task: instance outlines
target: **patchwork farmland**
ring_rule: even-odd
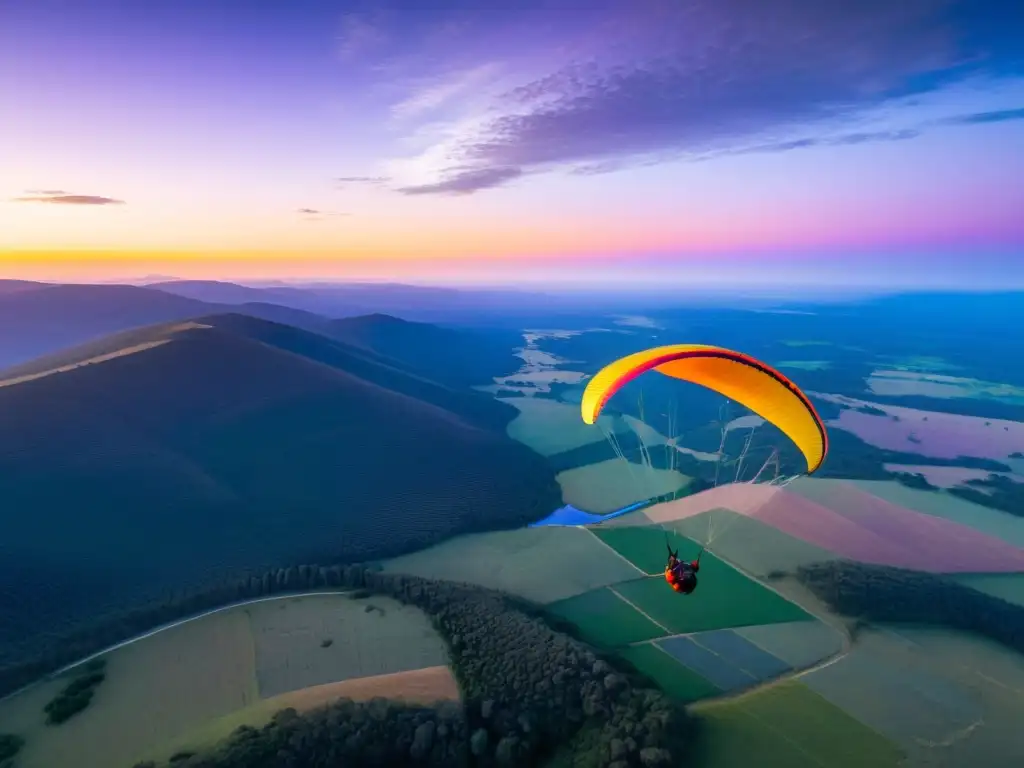
[[[437,699],[457,698],[457,688],[448,671],[446,647],[421,612],[386,598],[352,599],[338,593],[264,600],[213,613],[153,634],[106,654],[108,675],[90,707],[56,729],[46,727],[42,708],[67,681],[52,679],[0,703],[0,722],[26,736],[26,746],[18,758],[18,768],[116,768],[129,766],[142,759],[168,759],[175,752],[209,743],[241,724],[259,725],[281,706],[312,707],[342,695],[366,699],[378,694],[418,701],[434,693]]]

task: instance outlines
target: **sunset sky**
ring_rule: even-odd
[[[1016,0],[156,0],[4,0],[0,16],[0,277],[83,280],[162,275],[227,279],[345,277],[451,282],[716,283],[721,281],[1024,287],[1024,3]]]

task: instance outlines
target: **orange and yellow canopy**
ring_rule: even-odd
[[[615,361],[598,372],[586,386],[581,405],[582,418],[586,424],[593,424],[609,399],[625,384],[652,369],[662,374],[703,386],[741,404],[776,426],[794,442],[806,459],[809,475],[821,467],[828,450],[828,439],[825,427],[811,402],[792,381],[766,364],[744,354],[715,346],[687,344],[657,347],[632,354]]]

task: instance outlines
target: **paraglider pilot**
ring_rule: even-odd
[[[699,557],[695,560],[687,562],[681,560],[678,556],[678,550],[674,551],[666,544],[668,551],[668,560],[665,570],[665,578],[674,591],[684,594],[690,594],[697,588],[697,578],[696,574],[699,569]]]

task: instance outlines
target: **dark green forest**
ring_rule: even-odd
[[[800,567],[796,577],[839,614],[869,622],[912,623],[945,627],[972,632],[996,641],[1015,651],[1024,652],[1024,608],[934,574],[895,568],[842,561],[837,561]]]

